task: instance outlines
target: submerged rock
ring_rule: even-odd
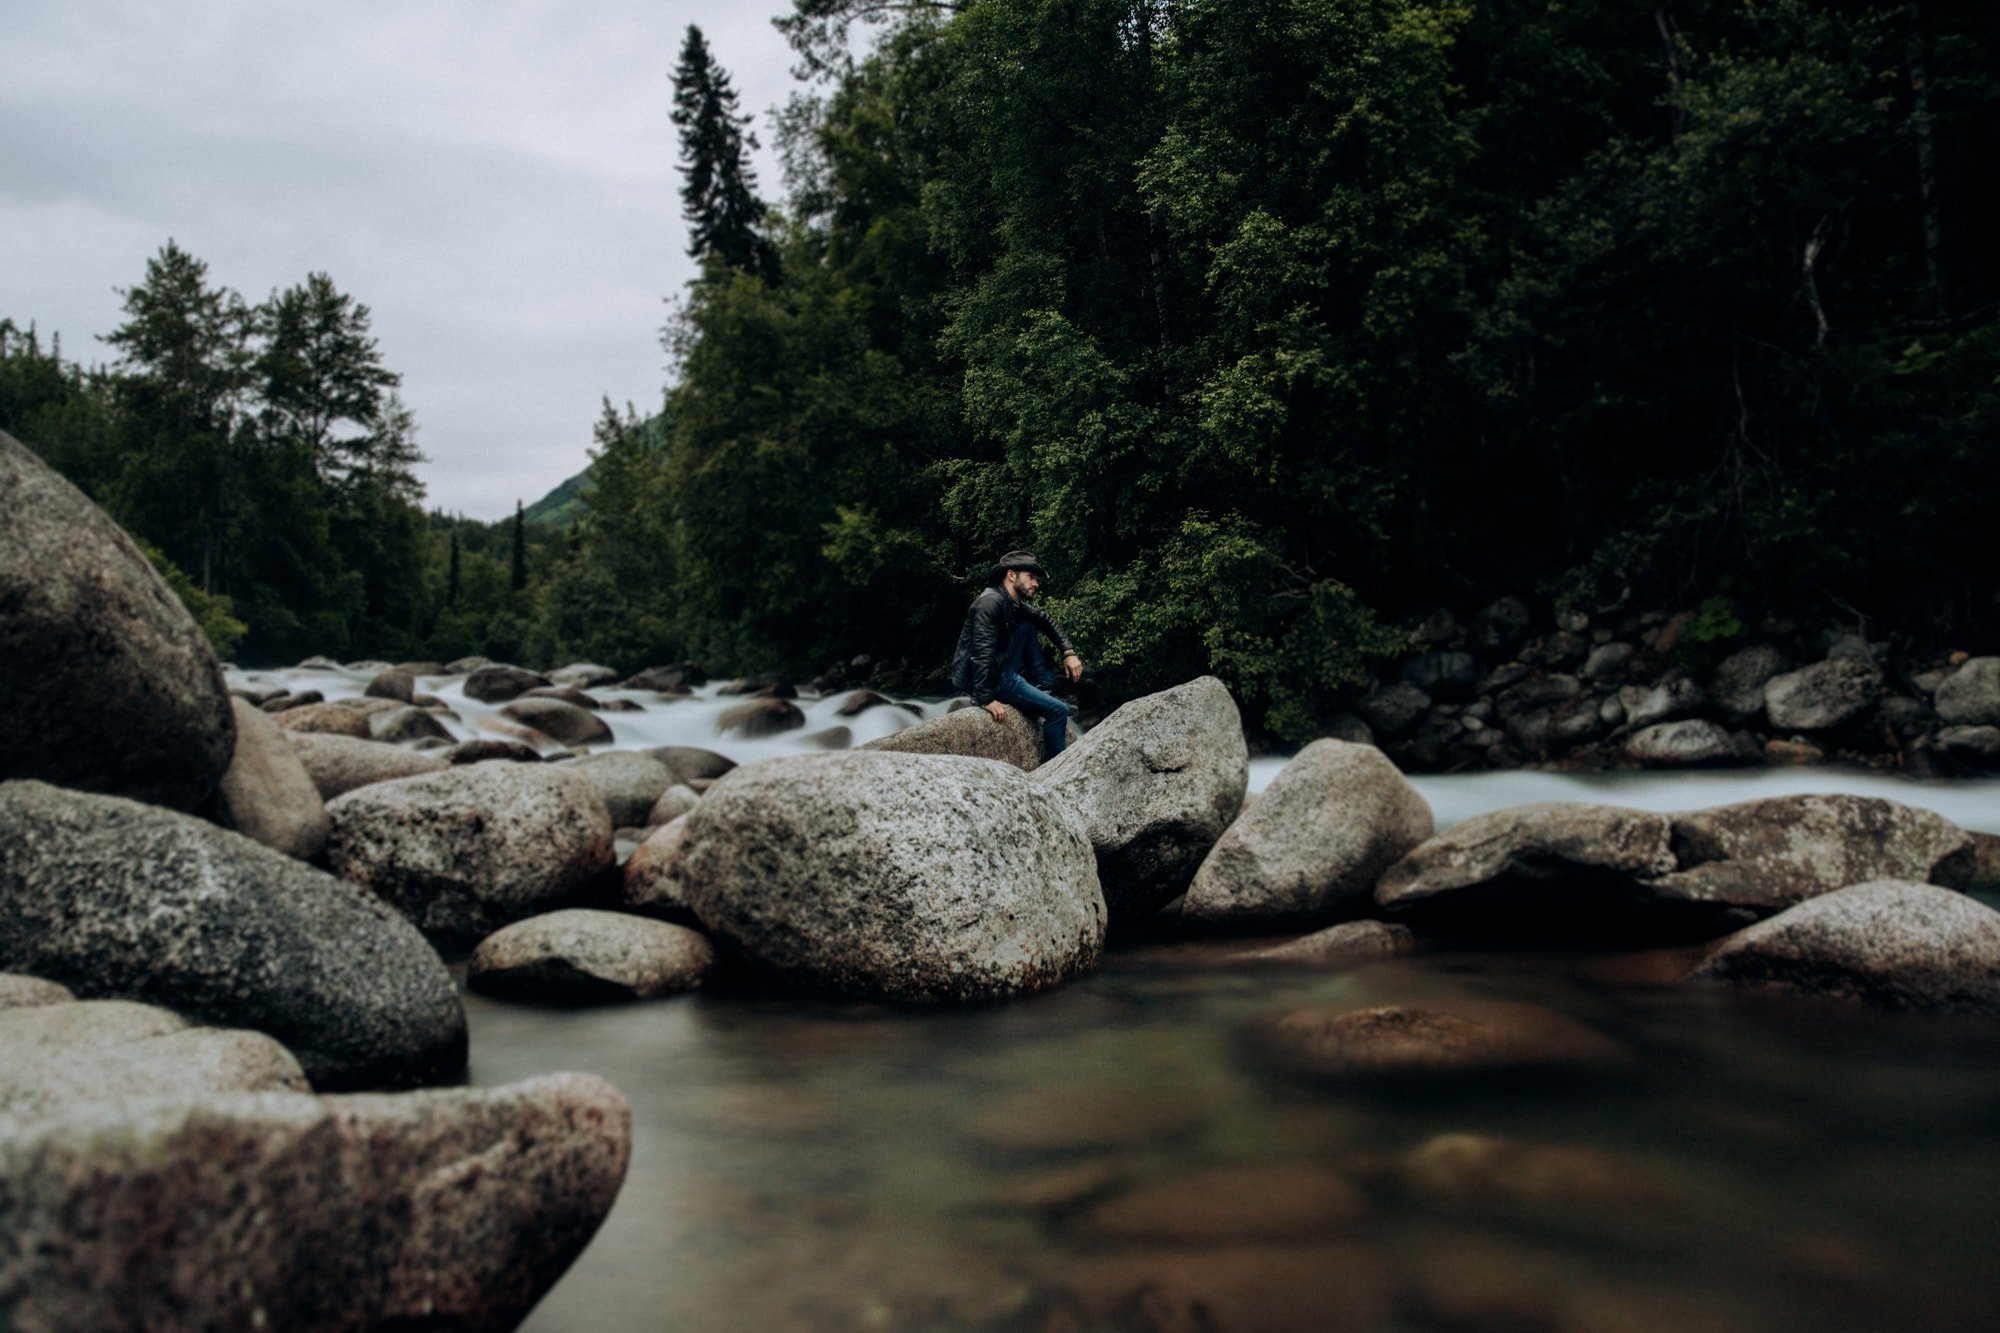
[[[1095,1205],[1080,1219],[1079,1229],[1093,1241],[1120,1243],[1144,1242],[1196,1244],[1262,1239],[1295,1240],[1345,1229],[1363,1217],[1367,1205],[1358,1187],[1343,1174],[1322,1167],[1289,1163],[1219,1169],[1189,1174],[1113,1196]]]
[[[1045,989],[1095,966],[1102,946],[1106,914],[1087,838],[1066,804],[1007,766],[970,758],[853,752],[771,759],[726,775],[677,825],[679,891],[721,944],[789,984],[817,991],[908,1000],[966,1000]]]
[[[1248,755],[1237,707],[1224,684],[1213,676],[1203,678],[1124,704],[1075,744],[1036,771],[1032,779],[1063,799],[1079,814],[1093,846],[1107,905],[1114,921],[1143,919],[1180,894],[1240,809],[1248,783]]]
[[[1328,928],[1285,943],[1233,955],[1227,961],[1233,964],[1248,963],[1332,969],[1352,966],[1415,952],[1419,946],[1415,935],[1407,926],[1377,921],[1353,921]]]
[[[319,1088],[414,1083],[446,1078],[463,1068],[466,1050],[465,1018],[454,985],[438,955],[402,917],[366,891],[233,833],[163,809],[31,783],[0,784],[0,966],[63,982],[82,996],[128,998],[166,1006],[208,1023],[261,1030],[284,1042]]]
[[[360,788],[327,804],[332,826],[325,853],[334,873],[362,885],[405,914],[429,938],[449,948],[467,947],[501,926],[566,904],[573,894],[612,863],[612,823],[603,799],[588,779],[565,765],[482,764],[457,766],[396,782]]]
[[[137,547],[99,507],[13,437],[0,431],[0,668],[0,779],[27,778],[189,810],[207,800],[229,763],[235,746],[233,716],[220,665],[200,628]]]
[[[570,909],[523,920],[489,935],[474,951],[468,964],[467,983],[475,989],[524,998],[591,1001],[657,998],[700,987],[715,966],[715,951],[705,935],[682,926],[617,912]]]
[[[1691,980],[1856,1000],[1887,1009],[2000,1014],[2000,913],[1965,895],[1925,883],[1883,880],[1844,888],[1804,902],[1718,942],[1691,975]]]
[[[495,1089],[329,1097],[274,1092],[72,1105],[63,1115],[15,1123],[0,1138],[0,1234],[9,1237],[9,1262],[0,1269],[0,1309],[21,1333],[202,1327],[245,1329],[513,1328],[579,1254],[611,1208],[630,1159],[630,1111],[622,1097],[599,1078],[569,1073]]]
[[[1375,882],[1388,867],[1433,834],[1431,808],[1378,748],[1322,739],[1305,747],[1223,834],[1195,874],[1181,909],[1182,920],[1217,927],[1277,926],[1325,923],[1372,910]]]
[[[1571,1072],[1623,1064],[1630,1056],[1617,1042],[1554,1011],[1524,1003],[1468,1002],[1438,1007],[1389,1006],[1361,1009],[1309,1008],[1279,1015],[1260,1024],[1255,1038],[1268,1057],[1285,1072],[1307,1078],[1341,1080],[1405,1080],[1527,1071]]]

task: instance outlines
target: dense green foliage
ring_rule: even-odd
[[[253,645],[596,658],[625,665],[694,656],[714,669],[814,671],[859,652],[940,667],[983,563],[1009,546],[1034,546],[1052,573],[1050,602],[1112,696],[1214,670],[1236,689],[1254,725],[1299,740],[1407,641],[1396,625],[1424,603],[1467,610],[1508,591],[1577,606],[1699,607],[1704,652],[1772,614],[1841,612],[1924,643],[1993,650],[1999,573],[1986,528],[2000,504],[2000,265],[1986,239],[2000,219],[1980,179],[2000,148],[2000,12],[1971,0],[1606,0],[803,0],[781,21],[810,79],[777,126],[790,192],[781,209],[754,199],[728,77],[693,32],[675,77],[688,215],[704,265],[666,333],[677,371],[660,415],[605,410],[573,525],[525,555],[525,588],[509,590],[512,528],[416,521],[400,431],[364,316],[320,278],[248,311],[169,247],[129,304],[119,367],[86,374],[9,333],[0,368],[0,422],[56,460],[206,590],[229,595]]]

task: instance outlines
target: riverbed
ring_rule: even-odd
[[[2000,1267],[1992,1263],[2000,1204],[2000,1024],[1876,1015],[1831,1003],[1755,1001],[1662,985],[1648,955],[1458,947],[1332,974],[1228,965],[1225,946],[1159,936],[1120,942],[1093,976],[1041,997],[961,1009],[906,1009],[726,988],[650,1004],[564,1010],[469,997],[472,1083],[489,1086],[560,1068],[603,1074],[632,1101],[636,1127],[630,1177],[602,1232],[524,1326],[535,1333],[630,1330],[1223,1328],[1667,1330],[1988,1329],[2000,1325]],[[1616,1041],[1624,1058],[1599,1072],[1417,1089],[1302,1083],[1268,1061],[1251,1036],[1262,1018],[1301,1006],[1451,1003],[1526,1000],[1558,1010]],[[1672,811],[1795,791],[1854,791],[1929,806],[1967,827],[2000,834],[2000,782],[1921,784],[1863,771],[1822,768],[1588,778],[1528,771],[1418,779],[1441,824],[1529,800],[1584,800]],[[943,708],[939,700],[836,719],[838,699],[802,700],[808,726],[785,736],[734,745],[713,730],[725,700],[706,689],[692,699],[606,715],[617,745],[701,744],[743,761],[806,748],[798,738],[842,724],[861,741]],[[1552,1165],[1440,1183],[1416,1167],[1462,1134],[1563,1149]],[[1352,1205],[1283,1229],[1260,1222],[1256,1190],[1270,1167],[1282,1178],[1338,1177],[1352,1184]],[[491,710],[427,680],[459,713],[454,734],[481,734]],[[285,671],[282,683],[359,694],[364,677]],[[1252,786],[1267,782],[1282,760],[1256,761]]]

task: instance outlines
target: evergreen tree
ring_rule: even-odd
[[[512,553],[509,589],[515,592],[523,591],[528,583],[524,508],[523,503],[517,499],[517,509],[512,526]]]
[[[675,74],[673,122],[679,129],[683,211],[690,230],[689,255],[701,260],[712,255],[726,265],[769,280],[777,275],[777,254],[759,230],[766,209],[755,193],[755,178],[746,153],[758,146],[755,136],[744,132],[752,117],[737,114],[737,96],[726,73],[713,59],[699,27],[689,26]]]

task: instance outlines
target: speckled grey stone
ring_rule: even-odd
[[[470,957],[467,978],[470,987],[498,994],[557,1000],[612,1000],[653,998],[680,993],[701,986],[715,966],[716,954],[706,935],[684,926],[619,912],[571,909],[533,917],[503,928],[481,942]]]
[[[1307,746],[1274,777],[1256,801],[1229,826],[1196,873],[1181,909],[1182,920],[1217,927],[1289,926],[1321,924],[1355,916],[1372,909],[1375,882],[1388,867],[1433,834],[1434,820],[1429,806],[1380,749],[1322,739]]]
[[[29,778],[186,809],[195,808],[213,792],[233,753],[234,721],[220,665],[199,627],[136,546],[100,508],[13,437],[0,432],[0,701],[0,779]]]
[[[40,1116],[77,1102],[148,1096],[187,1096],[244,1091],[310,1091],[305,1073],[291,1053],[272,1037],[255,1031],[196,1026],[170,1009],[122,1000],[93,1000],[0,1009],[0,1117]]]
[[[436,953],[401,916],[365,891],[232,832],[158,807],[23,782],[0,784],[0,966],[63,982],[81,996],[127,998],[163,1005],[210,1024],[263,1030],[290,1047],[318,1088],[435,1081],[460,1071],[467,1051],[464,1014],[451,978]]]
[[[332,733],[290,732],[289,739],[322,799],[328,801],[368,785],[444,770],[452,766],[442,754],[429,754],[379,741]]]
[[[1938,685],[1934,701],[1938,715],[1945,724],[1953,726],[1985,726],[2000,725],[2000,657],[1982,657],[1968,660]]]
[[[1649,725],[1626,739],[1624,748],[1628,757],[1645,766],[1657,768],[1692,767],[1740,762],[1742,758],[1731,735],[1715,722],[1704,719],[1686,719]]]
[[[699,794],[683,784],[676,783],[663,791],[643,821],[645,826],[655,828],[666,825],[693,809],[700,799]]]
[[[864,743],[859,749],[902,753],[956,755],[979,757],[1006,763],[1030,772],[1042,764],[1040,726],[1013,708],[1007,708],[1004,720],[996,720],[982,708],[968,708],[916,723],[881,738]]]
[[[0,972],[0,1009],[60,1003],[76,1000],[76,996],[69,988],[59,983],[24,974]]]
[[[243,700],[235,698],[236,740],[234,755],[217,788],[212,810],[217,822],[289,856],[308,860],[322,848],[329,827],[323,800],[297,749],[267,714]]]
[[[680,924],[696,924],[698,920],[686,900],[680,881],[680,859],[686,828],[686,819],[684,815],[667,822],[644,839],[622,865],[619,885],[611,897],[611,905],[621,910]]]
[[[654,805],[673,783],[673,776],[664,763],[644,751],[614,750],[587,756],[570,765],[570,769],[588,779],[605,801],[615,827],[646,826]]]
[[[8,1262],[0,1266],[0,1310],[15,1333],[121,1333],[165,1329],[512,1329],[582,1250],[614,1202],[630,1157],[630,1111],[614,1088],[590,1075],[566,1073],[495,1089],[329,1097],[277,1092],[73,1105],[61,1115],[13,1123],[0,1133],[0,1234],[8,1238]]]
[[[613,863],[612,824],[602,797],[587,778],[563,765],[493,764],[461,765],[395,782],[363,787],[327,803],[332,825],[326,848],[327,863],[336,874],[363,885],[409,917],[427,937],[447,948],[469,947],[502,925],[564,905],[586,882]]]
[[[687,902],[720,943],[788,983],[816,991],[907,1000],[969,1000],[1044,989],[1094,967],[1102,949],[1106,914],[1088,839],[1068,804],[1009,766],[975,758],[853,752],[772,759],[741,768],[720,779],[681,822],[678,880]]]
[[[1831,729],[1854,719],[1875,702],[1881,691],[1882,673],[1873,663],[1861,658],[1840,658],[1822,661],[1769,679],[1764,688],[1765,710],[1773,728],[1808,731]]]

